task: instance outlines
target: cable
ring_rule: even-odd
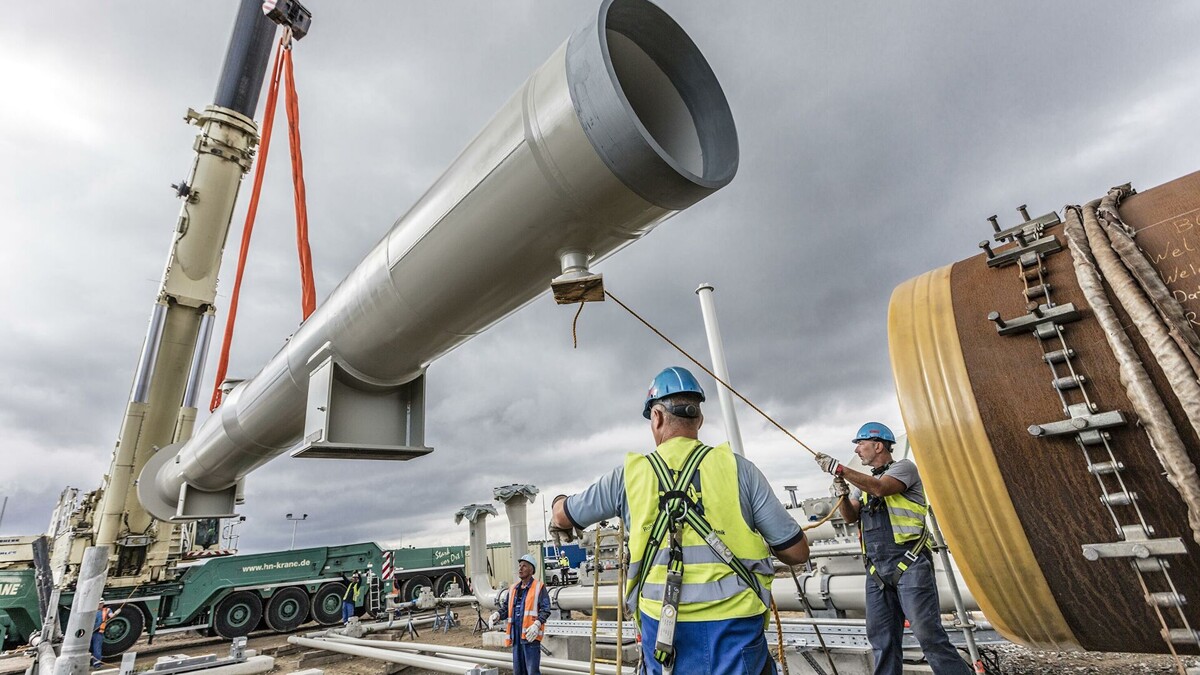
[[[673,347],[706,373],[748,405],[755,411],[802,447],[815,456],[819,454],[798,438],[730,385],[715,374],[707,367],[697,360],[681,347],[626,305],[610,292],[605,289],[604,294],[610,298],[653,332]]]

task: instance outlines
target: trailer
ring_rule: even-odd
[[[359,572],[364,580],[355,599],[356,615],[365,614],[371,606],[369,577],[382,571],[383,551],[376,543],[363,543],[213,558],[178,567],[180,574],[174,581],[127,588],[106,588],[103,598],[118,613],[109,620],[104,636],[103,655],[112,657],[130,648],[144,632],[151,636],[189,630],[230,638],[243,636],[258,628],[289,633],[309,620],[325,626],[340,623],[342,604],[351,576]],[[0,635],[5,649],[23,646],[42,624],[33,569],[0,571]],[[75,593],[66,591],[60,595],[58,612],[61,624],[65,627]],[[376,587],[381,594],[389,590],[385,584]]]
[[[465,593],[467,588],[466,557],[467,546],[445,546],[441,547],[419,548],[408,547],[392,550],[394,569],[391,579],[398,601],[416,601],[422,587],[431,587],[435,596],[440,597],[445,595],[456,582]]]

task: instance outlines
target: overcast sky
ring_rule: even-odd
[[[734,182],[600,265],[608,288],[687,349],[708,359],[695,287],[712,282],[733,383],[811,446],[847,459],[851,434],[867,418],[902,427],[887,355],[886,313],[891,290],[908,278],[975,254],[993,213],[1012,226],[1022,202],[1036,215],[1095,198],[1119,182],[1145,189],[1199,169],[1200,4],[865,2],[846,3],[661,0],[706,55],[729,98],[741,143],[740,171]],[[63,486],[95,489],[108,466],[179,208],[169,185],[187,175],[195,131],[181,116],[212,101],[236,2],[13,3],[0,26],[0,378],[0,494],[9,498],[0,533],[40,533]],[[612,303],[587,306],[579,321],[579,349],[571,347],[572,308],[556,307],[548,294],[429,367],[426,430],[434,454],[401,464],[279,458],[248,477],[241,549],[286,548],[291,532],[285,512],[310,514],[297,533],[297,546],[373,540],[392,545],[466,544],[467,532],[452,516],[464,504],[490,501],[492,486],[530,482],[550,496],[579,489],[652,441],[640,412],[647,384],[658,369],[685,360]],[[450,163],[532,71],[596,11],[597,1],[346,3],[312,0],[313,30],[296,48],[312,248],[318,296],[323,299]],[[285,137],[277,134],[243,292],[229,375],[253,376],[300,322],[299,291]],[[738,412],[748,455],[767,473],[780,496],[786,483],[814,495],[828,484],[804,451],[742,405]],[[248,188],[238,204],[223,266],[216,336],[222,333]],[[702,439],[725,440],[718,408],[711,405]],[[541,501],[530,509],[530,534],[542,533]],[[508,538],[504,517],[490,523],[493,541]],[[213,345],[203,387],[209,392],[219,345]]]

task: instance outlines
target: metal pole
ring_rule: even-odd
[[[102,598],[107,571],[109,546],[94,546],[86,548],[80,567],[78,581],[60,655],[54,662],[53,675],[87,675],[90,670],[90,645],[99,603]]]
[[[294,548],[295,537],[298,524],[298,520],[293,520],[293,530],[291,540],[291,542],[289,546],[289,550],[293,550]]]
[[[958,584],[952,570],[948,550],[932,508],[928,512],[933,539],[943,565],[947,572],[946,576],[960,626],[965,639],[972,664],[979,662],[979,653],[974,637],[975,626],[967,614]]]
[[[723,343],[716,316],[715,305],[712,296],[715,287],[706,283],[700,285],[695,291],[699,298],[713,366],[713,372],[726,383],[730,382],[728,370],[725,359]],[[725,386],[718,384],[718,392],[727,436],[732,450],[735,454],[744,456],[744,450],[731,392]]]

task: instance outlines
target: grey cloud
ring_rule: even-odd
[[[975,253],[992,212],[1011,224],[1022,201],[1038,213],[1095,197],[1110,185],[1130,180],[1143,189],[1195,170],[1199,147],[1194,129],[1197,8],[1187,4],[1137,7],[1114,3],[741,4],[664,0],[662,4],[694,37],[725,87],[739,128],[742,166],[734,183],[598,266],[613,292],[704,362],[709,359],[694,288],[713,282],[734,384],[819,450],[848,453],[844,437],[865,413],[898,425],[885,339],[888,298],[896,283]],[[5,532],[39,531],[64,480],[91,488],[105,471],[178,207],[167,186],[185,175],[193,131],[179,121],[184,109],[206,104],[216,80],[235,3],[118,3],[97,14],[83,5],[15,6],[0,31],[0,55],[27,54],[29,65],[0,75],[8,93],[41,112],[0,128],[0,232],[16,245],[0,250],[1,374],[20,385],[0,392],[0,431],[25,453],[70,460],[71,470],[6,459],[0,490],[11,495]],[[465,503],[490,500],[493,485],[528,481],[551,493],[580,487],[651,442],[639,414],[644,389],[657,368],[686,361],[612,303],[586,307],[578,322],[579,349],[571,349],[572,309],[542,298],[437,362],[429,370],[428,457],[394,465],[278,459],[249,478],[242,547],[251,551],[286,546],[291,534],[284,512],[311,513],[297,529],[298,545],[370,540],[464,544],[467,532],[450,518]],[[314,4],[314,30],[297,48],[311,232],[319,295],[323,298],[426,189],[521,83],[598,5],[597,2]],[[243,297],[230,374],[251,376],[300,322],[291,195],[281,111]],[[743,407],[739,411],[748,449],[775,483],[818,492],[826,486],[801,449]],[[234,217],[221,276],[219,339],[229,298],[248,185]],[[710,405],[706,440],[720,441],[720,414]],[[17,79],[24,72],[42,72],[44,81]],[[205,382],[216,370],[214,344]],[[507,537],[500,519],[491,538]]]

